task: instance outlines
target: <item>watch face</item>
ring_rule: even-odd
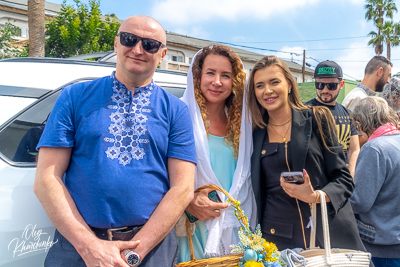
[[[134,266],[139,263],[139,257],[136,253],[132,253],[134,254],[130,254],[127,258],[127,261],[129,265]]]

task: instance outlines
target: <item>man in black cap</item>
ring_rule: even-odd
[[[335,120],[336,126],[338,133],[339,142],[343,145],[343,149],[351,175],[354,177],[355,168],[356,162],[360,148],[358,134],[355,123],[349,117],[350,110],[349,110],[337,102],[337,98],[345,83],[342,79],[343,75],[341,67],[335,62],[327,60],[318,64],[314,72],[315,84],[317,92],[317,97],[305,103],[306,105],[327,107],[331,112]]]

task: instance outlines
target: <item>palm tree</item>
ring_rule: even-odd
[[[373,38],[368,42],[368,45],[372,44],[375,45],[379,43],[386,43],[387,49],[387,57],[390,61],[391,55],[391,47],[394,46],[398,46],[400,43],[399,35],[400,31],[400,24],[398,23],[393,23],[393,21],[386,21],[384,24],[378,27],[381,33],[379,36],[376,32],[372,31],[368,34]]]
[[[28,0],[28,16],[29,38],[29,57],[44,57],[45,53],[44,46],[45,48],[45,15],[44,10],[45,4],[45,0]]]
[[[382,41],[380,41],[381,31],[381,27],[384,23],[383,17],[393,18],[393,14],[396,10],[397,13],[397,8],[393,0],[366,0],[367,4],[365,5],[366,11],[365,17],[368,21],[373,20],[374,24],[378,29],[378,33],[374,32],[370,32],[371,37],[373,37],[368,44],[373,44],[375,47],[375,51],[378,56],[383,52],[383,48]]]

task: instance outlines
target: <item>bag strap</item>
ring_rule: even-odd
[[[316,203],[312,203],[310,209],[311,207],[311,223],[312,225],[310,233],[310,249],[314,249],[318,247],[315,246],[316,236]]]
[[[324,247],[326,259],[326,263],[329,267],[330,266],[332,265],[331,252],[329,225],[327,213],[327,208],[326,204],[325,193],[324,192],[320,190],[316,190],[315,192],[320,195],[320,199],[321,203],[320,202],[321,209],[322,223],[323,229]],[[310,242],[310,248],[315,248],[316,226],[316,203],[312,203],[312,221],[314,229],[314,233],[313,231],[311,231]]]

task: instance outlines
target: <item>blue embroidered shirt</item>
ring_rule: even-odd
[[[114,74],[89,82],[75,84],[64,88],[55,104],[39,143],[37,147],[73,147],[70,164],[63,178],[65,184],[85,221],[91,226],[101,228],[112,228],[124,226],[142,225],[146,222],[170,187],[167,169],[167,158],[172,157],[196,163],[196,154],[191,120],[187,106],[176,97],[165,91],[153,82],[144,87],[137,87],[133,96],[127,88],[115,78]]]

